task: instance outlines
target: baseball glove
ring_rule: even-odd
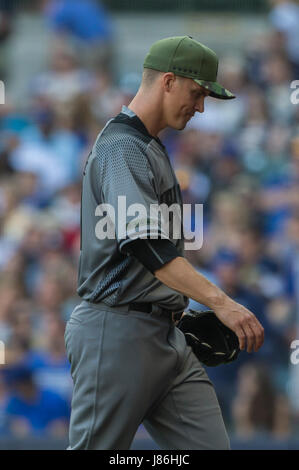
[[[204,311],[196,311],[190,309],[181,319],[176,326],[185,334],[186,342],[192,349],[199,361],[208,366],[215,366],[232,362],[237,358],[240,351],[238,338],[235,333],[221,322],[217,317],[214,312],[210,310]]]

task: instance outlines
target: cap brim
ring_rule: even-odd
[[[193,79],[195,82],[207,90],[210,91],[210,96],[214,97],[215,98],[227,100],[228,99],[232,99],[236,98],[236,96],[232,94],[232,93],[217,82],[214,82],[197,79]]]

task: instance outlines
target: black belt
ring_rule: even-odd
[[[157,311],[155,312],[160,315],[172,317],[172,311],[170,310],[159,307],[157,305],[150,303],[143,303],[133,302],[135,303],[130,303],[129,306],[130,310],[143,311],[141,312],[150,313]]]

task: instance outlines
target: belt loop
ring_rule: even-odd
[[[151,315],[162,315],[163,311],[163,309],[156,304],[152,304],[152,308]]]

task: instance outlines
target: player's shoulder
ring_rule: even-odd
[[[138,153],[144,153],[151,140],[151,138],[143,134],[134,124],[134,119],[121,113],[108,121],[103,130],[99,133],[95,142],[95,146],[96,150],[108,150],[106,151],[117,150],[118,152],[125,151],[134,151]]]

